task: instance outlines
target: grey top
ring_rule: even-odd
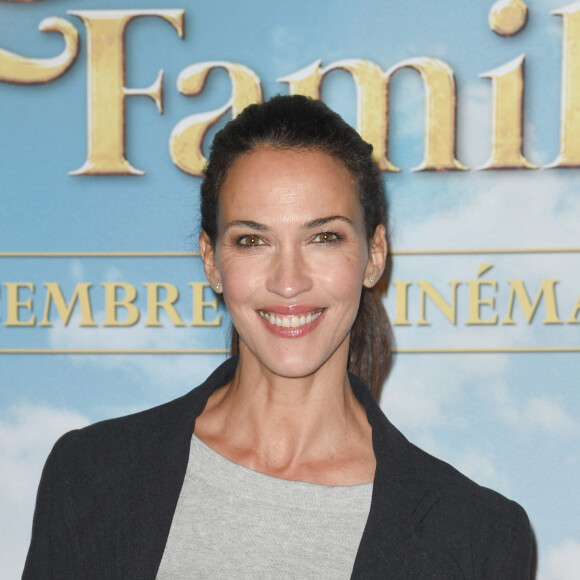
[[[335,487],[275,478],[235,464],[215,452],[194,435],[192,439],[186,474],[157,576],[158,580],[194,578],[282,578],[335,579],[350,578],[356,554],[369,513],[373,483]]]

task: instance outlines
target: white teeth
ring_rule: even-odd
[[[287,317],[285,316],[277,316],[260,310],[259,314],[271,324],[279,327],[290,328],[297,328],[303,326],[312,322],[318,318],[322,312],[321,310],[313,314],[304,315]]]

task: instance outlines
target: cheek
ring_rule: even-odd
[[[224,296],[224,300],[229,311],[233,310],[240,303],[247,302],[255,294],[257,289],[263,287],[265,282],[259,268],[252,267],[243,260],[232,260],[222,263],[220,269],[220,274],[222,281]]]
[[[346,302],[350,298],[358,304],[363,280],[366,263],[359,256],[346,256],[338,260],[333,264],[325,263],[324,268],[319,270],[325,274],[320,278],[327,290],[338,299]]]

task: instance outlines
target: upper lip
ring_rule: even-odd
[[[294,304],[292,305],[272,305],[259,308],[261,312],[279,315],[280,316],[297,316],[311,314],[324,309],[322,307],[309,305]]]

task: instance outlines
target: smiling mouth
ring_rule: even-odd
[[[270,313],[260,310],[257,311],[264,319],[272,325],[285,328],[298,328],[309,324],[315,321],[322,313],[324,309],[320,309],[320,310],[304,315],[283,316],[272,313]]]

